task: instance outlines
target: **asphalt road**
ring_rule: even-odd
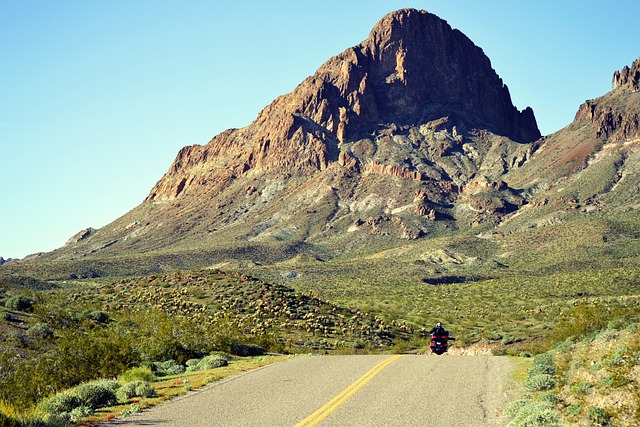
[[[210,385],[203,389],[162,404],[152,409],[108,425],[123,426],[186,426],[190,427],[207,426],[359,426],[454,426],[475,427],[505,425],[497,414],[504,401],[503,387],[509,367],[508,358],[485,356],[428,356],[406,355],[402,356],[373,355],[369,356],[317,356],[299,357],[242,374]]]

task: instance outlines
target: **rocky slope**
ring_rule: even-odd
[[[564,129],[537,142],[535,152],[526,166],[518,170],[512,170],[505,179],[514,186],[545,188],[559,184],[563,186],[605,163],[613,161],[616,172],[612,176],[598,178],[619,181],[623,174],[632,173],[640,139],[640,98],[638,79],[640,75],[640,58],[631,65],[613,73],[612,90],[603,96],[595,99],[585,101],[578,109],[574,121]],[[607,193],[610,188],[604,188],[600,193]]]
[[[531,108],[520,111],[511,103],[509,92],[480,48],[441,19],[424,11],[405,9],[384,16],[365,41],[330,59],[293,91],[272,101],[247,128],[226,130],[206,144],[183,147],[170,168],[140,206],[100,230],[85,229],[57,251],[37,257],[40,261],[57,261],[76,268],[106,259],[123,264],[118,273],[208,265],[231,259],[262,263],[280,262],[304,254],[312,259],[331,259],[358,249],[374,250],[432,237],[449,236],[479,227],[495,226],[509,233],[534,227],[551,204],[563,210],[568,201],[580,206],[626,200],[638,178],[633,168],[637,163],[639,61],[615,74],[611,93],[581,105],[573,124],[555,134],[541,139]]]

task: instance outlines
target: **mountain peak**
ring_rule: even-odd
[[[410,8],[406,8],[389,13],[379,20],[372,29],[368,39],[376,41],[390,40],[393,38],[400,39],[410,34],[413,26],[418,25],[425,19],[429,19],[435,22],[442,21],[440,18],[423,10],[419,10]],[[379,42],[377,44],[383,44]]]
[[[168,173],[152,191],[147,200],[171,200],[185,193],[196,183],[211,183],[211,176],[223,177],[216,180],[225,183],[250,171],[269,171],[277,174],[312,175],[346,159],[347,145],[363,139],[380,138],[392,128],[415,129],[432,122],[446,120],[450,129],[461,135],[484,131],[522,143],[536,141],[540,135],[533,112],[530,108],[520,111],[513,105],[508,88],[494,70],[485,53],[463,34],[435,15],[421,10],[403,9],[384,16],[375,26],[366,40],[330,59],[291,92],[276,99],[261,111],[255,121],[246,128],[224,132],[211,140],[205,147],[195,146],[182,150]],[[433,149],[435,163],[438,152],[442,154],[449,149]],[[358,161],[365,162],[375,159],[365,156]],[[417,164],[413,163],[408,169],[414,172]]]
[[[520,142],[532,142],[541,136],[532,110],[528,108],[521,112],[514,107],[507,87],[493,69],[484,52],[462,33],[453,28],[444,20],[424,10],[404,9],[387,14],[377,23],[366,40],[355,48],[371,60],[366,73],[370,80],[377,81],[376,88],[379,93],[376,100],[385,105],[378,109],[411,116],[413,120],[430,120],[445,116],[452,112],[466,117],[474,127],[483,128]]]

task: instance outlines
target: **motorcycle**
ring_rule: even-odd
[[[430,348],[432,352],[438,355],[441,355],[447,351],[449,347],[448,340],[454,341],[456,338],[445,335],[440,335],[432,334],[431,339]]]

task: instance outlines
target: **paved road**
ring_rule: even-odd
[[[371,355],[367,356],[319,356],[299,357],[220,381],[200,390],[112,424],[120,426],[187,426],[191,427],[206,426],[347,426],[454,426],[475,427],[504,425],[496,414],[504,401],[503,387],[509,367],[508,358],[485,356],[406,356]]]

